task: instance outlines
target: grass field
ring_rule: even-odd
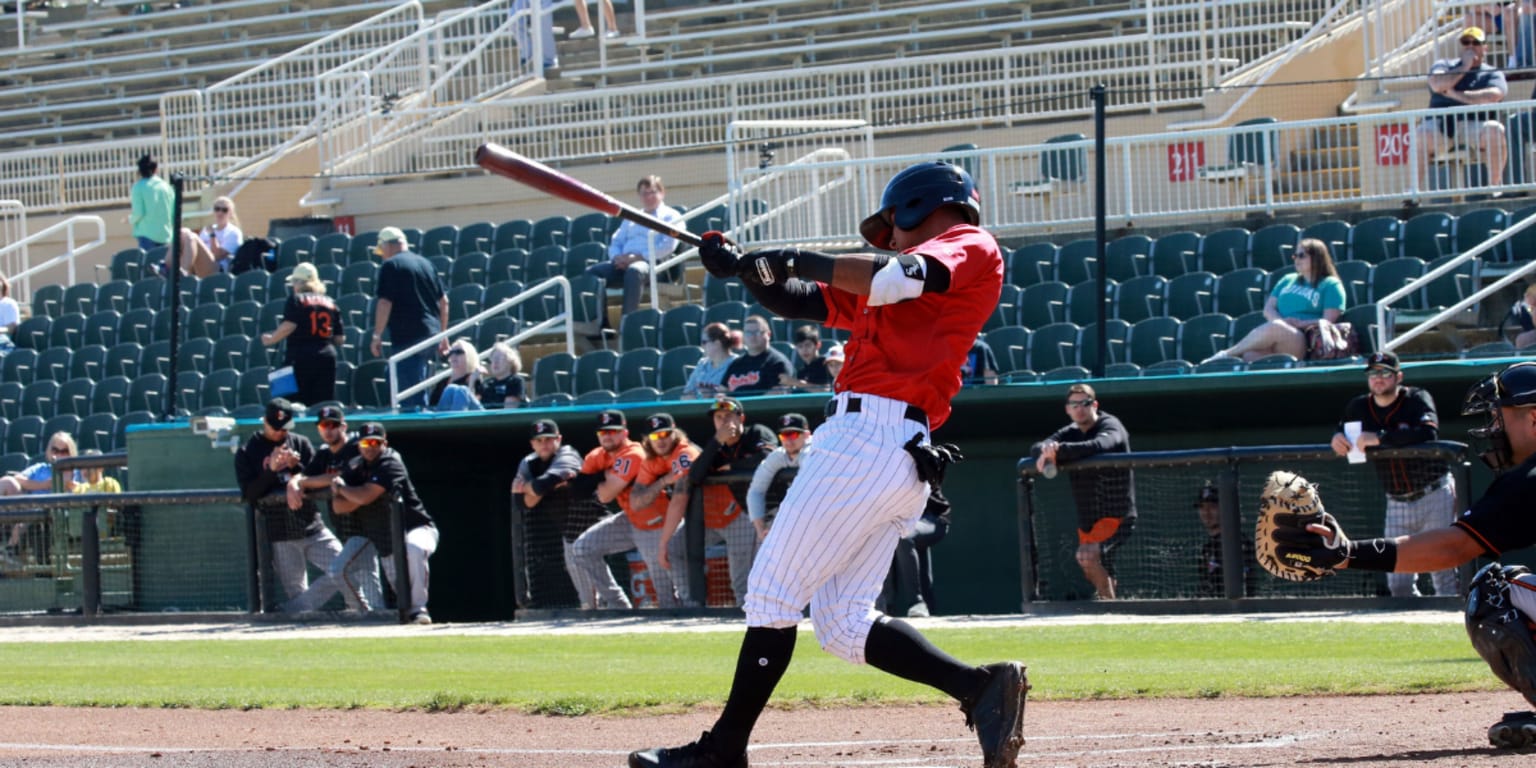
[[[444,635],[392,638],[0,643],[0,663],[8,672],[0,704],[222,708],[368,708],[446,710],[487,706],[560,714],[641,710],[654,713],[720,702],[726,692],[740,638],[737,632],[653,632],[632,634],[487,637]],[[937,645],[961,659],[979,663],[1012,657],[1028,664],[1035,699],[1268,697],[1307,694],[1398,693],[1497,690],[1503,688],[1471,649],[1460,624],[1290,622],[1186,623],[937,629],[924,632]],[[780,706],[946,700],[940,693],[821,653],[809,628],[801,628],[795,661],[775,695]]]

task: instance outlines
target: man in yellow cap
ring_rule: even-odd
[[[1486,34],[1481,27],[1467,27],[1459,36],[1460,58],[1436,61],[1427,80],[1430,91],[1429,109],[1438,109],[1503,102],[1508,89],[1504,74],[1487,61]],[[1431,116],[1418,128],[1420,183],[1428,188],[1428,165],[1435,155],[1453,148],[1458,144],[1478,147],[1488,174],[1486,183],[1491,186],[1501,185],[1507,158],[1507,142],[1504,125],[1496,112],[1462,112],[1453,114]],[[1503,193],[1495,192],[1492,197],[1501,197]],[[1452,180],[1452,186],[1458,186],[1457,180]]]

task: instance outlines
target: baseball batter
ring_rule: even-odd
[[[1473,438],[1490,444],[1480,458],[1499,475],[1479,499],[1451,525],[1392,538],[1351,541],[1331,515],[1287,543],[1297,557],[1329,569],[1351,568],[1390,573],[1421,573],[1451,569],[1483,556],[1492,557],[1536,544],[1536,518],[1529,513],[1536,496],[1536,362],[1517,363],[1475,384],[1467,393],[1462,414],[1485,416],[1486,425],[1469,431]],[[1503,567],[1495,561],[1482,569],[1473,580],[1467,600],[1466,625],[1473,645],[1500,679],[1536,706],[1536,645],[1531,622],[1536,619],[1536,576],[1522,566]],[[1489,742],[1500,748],[1536,747],[1536,712],[1511,712],[1488,730]]]
[[[821,647],[851,662],[869,664],[900,677],[935,687],[958,699],[968,724],[977,729],[986,768],[1013,766],[1020,745],[1027,682],[1022,664],[1007,661],[978,668],[961,663],[933,646],[909,624],[881,615],[874,607],[898,539],[922,514],[930,482],[941,479],[946,464],[961,457],[952,446],[932,446],[926,437],[949,417],[951,397],[960,389],[960,364],[998,299],[1005,270],[997,243],[980,225],[979,194],[965,170],[939,161],[911,166],[890,179],[877,211],[861,224],[861,234],[876,249],[896,251],[835,256],[795,249],[755,251],[742,255],[718,233],[706,233],[700,260],[716,277],[740,276],[758,301],[775,313],[851,331],[845,363],[813,450],[804,453],[801,468],[752,567],[745,607],[747,626],[729,696],[718,721],[697,741],[681,747],[642,750],[629,755],[630,768],[744,767],[751,731],[790,661],[803,608],[808,604]]]
[[[1359,422],[1362,427],[1357,441],[1360,448],[1406,446],[1437,440],[1438,419],[1433,398],[1427,390],[1402,385],[1403,376],[1397,356],[1390,352],[1376,352],[1367,359],[1368,393],[1350,400],[1330,445],[1338,456],[1349,456],[1352,445],[1345,433],[1346,423]],[[1445,526],[1455,520],[1456,487],[1447,462],[1440,459],[1378,459],[1371,462],[1387,495],[1384,534],[1388,539]],[[1414,573],[1390,573],[1386,580],[1392,596],[1419,596]],[[1455,570],[1444,570],[1432,574],[1436,596],[1458,595]]]

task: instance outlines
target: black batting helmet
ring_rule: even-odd
[[[884,190],[878,210],[861,222],[860,231],[865,240],[877,248],[888,250],[893,226],[908,229],[915,228],[940,206],[954,204],[964,209],[968,222],[975,226],[980,220],[979,194],[973,180],[963,168],[943,161],[929,161],[908,167],[890,180]]]
[[[1486,414],[1488,420],[1484,426],[1468,430],[1471,437],[1488,441],[1488,449],[1480,454],[1480,458],[1494,471],[1500,472],[1514,465],[1513,449],[1508,439],[1501,409],[1507,407],[1523,407],[1536,406],[1536,362],[1516,363],[1474,384],[1468,391],[1463,404],[1462,415]]]

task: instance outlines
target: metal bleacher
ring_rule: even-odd
[[[397,4],[386,0],[353,3],[347,0],[235,0],[228,2],[157,10],[151,13],[123,15],[119,9],[129,5],[95,6],[83,20],[43,25],[24,49],[0,49],[0,151],[37,145],[159,133],[159,97],[168,90],[204,87]]]

